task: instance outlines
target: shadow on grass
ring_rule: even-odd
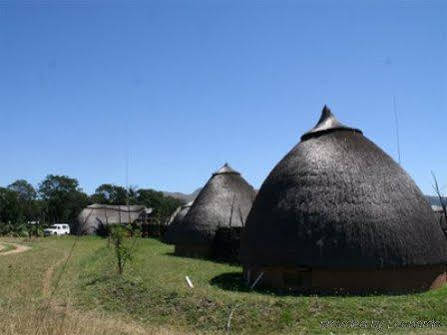
[[[219,275],[215,277],[210,280],[210,284],[217,287],[227,291],[244,292],[249,292],[253,291],[259,293],[267,294],[271,295],[277,293],[274,291],[262,288],[256,288],[252,291],[246,283],[243,278],[242,272],[230,272],[228,273],[224,273]]]
[[[241,292],[254,292],[267,295],[286,296],[300,296],[307,297],[311,296],[332,297],[365,297],[388,296],[401,296],[422,293],[413,291],[405,292],[374,292],[370,291],[366,292],[353,292],[341,290],[304,290],[272,289],[264,288],[261,286],[255,287],[252,291],[245,281],[241,272],[230,272],[218,275],[210,280],[210,284],[226,291]]]

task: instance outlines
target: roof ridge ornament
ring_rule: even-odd
[[[221,174],[236,174],[240,175],[240,173],[232,168],[227,162],[222,166],[222,167],[215,172],[214,171],[213,176]]]
[[[316,125],[312,129],[305,133],[301,136],[301,140],[303,141],[315,136],[321,135],[321,134],[338,130],[351,130],[358,133],[362,134],[362,131],[356,128],[352,128],[345,125],[338,121],[333,114],[330,109],[325,105],[324,106],[320,118]]]

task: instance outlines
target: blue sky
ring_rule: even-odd
[[[4,186],[19,178],[24,178],[36,185],[48,174],[65,174],[78,179],[82,188],[90,194],[102,183],[127,184],[172,191],[191,192],[203,184],[219,166],[228,161],[255,187],[259,187],[275,164],[298,142],[301,134],[316,124],[324,103],[329,106],[340,121],[363,130],[364,134],[397,160],[396,133],[393,110],[393,95],[396,101],[399,124],[402,165],[425,193],[432,193],[431,169],[436,173],[441,184],[447,192],[446,116],[447,76],[447,1],[227,1],[219,0],[187,1],[10,1],[0,0],[0,185]]]

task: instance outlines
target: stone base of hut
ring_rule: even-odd
[[[211,249],[210,246],[202,245],[175,245],[175,255],[179,256],[197,258],[206,258],[210,257],[211,253]]]
[[[432,266],[423,266],[404,268],[391,269],[369,270],[346,269],[344,270],[297,268],[273,267],[244,267],[244,279],[251,285],[259,278],[258,282],[256,286],[307,292],[337,292],[342,293],[393,292],[397,293],[402,292],[417,292],[440,288],[446,283],[446,265],[434,265]]]

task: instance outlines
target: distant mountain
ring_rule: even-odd
[[[438,196],[429,196],[427,195],[425,196],[430,205],[441,206],[440,201]],[[447,203],[447,197],[443,197],[444,201],[444,203]]]
[[[162,191],[165,196],[170,196],[175,198],[181,200],[185,201],[187,203],[191,201],[195,200],[195,199],[201,190],[203,188],[199,188],[194,191],[194,192],[190,194],[186,194],[179,192],[172,192]]]

